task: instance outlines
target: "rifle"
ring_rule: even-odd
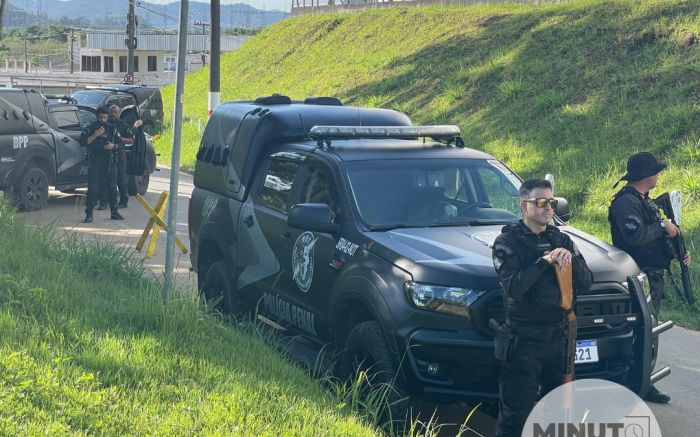
[[[567,312],[566,332],[567,338],[566,350],[565,371],[562,382],[565,383],[573,381],[574,377],[575,358],[576,352],[577,322],[576,316],[573,307],[573,274],[572,266],[570,265],[562,271],[557,266],[554,266],[557,281],[561,295],[561,308]]]
[[[681,275],[681,280],[683,288],[682,296],[677,284],[672,277],[672,282],[679,296],[686,301],[689,305],[693,305],[695,301],[688,268],[683,261],[684,256],[687,250],[686,249],[684,238],[680,230],[680,226],[676,219],[677,215],[674,210],[671,196],[668,192],[662,194],[653,200],[671,222],[678,227],[679,231],[677,236],[669,240],[670,245],[674,256],[679,262]]]
[[[108,151],[109,155],[107,173],[110,179],[115,171],[115,169],[113,169],[116,158],[117,148]],[[109,123],[107,129],[111,128],[111,137],[108,141],[116,146],[118,142],[115,140],[118,135],[118,131],[117,127],[115,123]]]

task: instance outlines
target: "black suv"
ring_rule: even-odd
[[[226,312],[257,308],[264,317],[323,344],[334,346],[339,376],[349,376],[361,365],[398,374],[398,385],[409,392],[444,399],[496,400],[499,363],[493,358],[493,336],[488,320],[504,320],[503,291],[492,262],[490,246],[504,225],[519,220],[518,190],[522,180],[497,159],[485,153],[463,147],[457,126],[412,126],[407,116],[391,110],[346,107],[334,98],[311,98],[301,103],[278,95],[252,100],[219,105],[207,124],[197,156],[189,217],[191,259],[203,295]],[[574,240],[594,274],[595,285],[578,299],[577,376],[610,379],[644,394],[650,384],[670,373],[668,367],[654,373],[659,334],[672,326],[672,321],[659,325],[648,307],[649,289],[646,277],[627,254],[564,223],[569,208],[562,198],[554,224]]]
[[[79,143],[79,137],[84,127],[96,120],[96,113],[93,108],[73,104],[48,102],[41,93],[31,90],[6,88],[0,90],[0,187],[8,198],[13,199],[22,210],[31,211],[42,209],[48,198],[48,186],[54,186],[59,190],[69,192],[77,188],[87,186],[87,170],[86,151]],[[138,138],[145,143],[145,170],[141,176],[129,176],[129,194],[143,193],[147,190],[150,174],[156,169],[156,154],[149,139],[144,136]],[[126,111],[122,117],[133,119],[135,114]]]
[[[91,86],[84,90],[74,92],[72,96],[79,104],[96,108],[104,106],[118,105],[121,109],[132,106],[136,106],[144,124],[144,129],[151,134],[159,133],[162,129],[163,117],[163,103],[159,87],[119,84],[109,85]]]

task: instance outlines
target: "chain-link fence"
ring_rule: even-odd
[[[66,72],[70,71],[70,53],[27,53],[27,57],[23,53],[18,55],[12,55],[0,57],[0,72],[27,72],[31,73],[50,72],[58,71],[59,72]],[[74,68],[76,72],[79,68],[79,59],[74,55]]]

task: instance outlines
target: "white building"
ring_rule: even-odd
[[[103,81],[122,82],[127,72],[127,59],[128,51],[125,45],[125,41],[127,37],[125,33],[86,33],[86,46],[80,49],[80,74],[82,78]],[[137,46],[135,50],[134,69],[134,84],[161,85],[174,81],[174,70],[173,66],[176,58],[178,39],[178,34],[136,34]],[[202,67],[202,55],[209,52],[210,44],[209,35],[201,34],[189,34],[187,40],[188,57],[186,61],[187,71],[193,71]],[[235,50],[250,36],[237,36],[221,35],[221,53]],[[205,61],[208,63],[208,54]]]

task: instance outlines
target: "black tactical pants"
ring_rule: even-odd
[[[126,152],[123,147],[122,149],[118,150],[116,158],[117,170],[117,183],[119,194],[119,202],[125,204],[128,202],[129,196],[127,183],[126,164]]]
[[[530,338],[519,337],[510,351],[508,358],[502,364],[499,382],[500,408],[496,433],[496,437],[520,437],[527,418],[537,401],[551,391],[561,385],[565,369],[565,349],[566,339],[563,333],[550,337]]]
[[[104,159],[94,158],[88,160],[88,185],[85,214],[90,216],[95,205],[98,202],[101,192],[104,192],[112,212],[117,211],[117,188],[116,163],[112,160],[110,169],[110,162]]]
[[[653,268],[643,268],[642,270],[647,274],[650,287],[651,301],[657,315],[661,307],[664,294],[664,276],[665,272],[663,269]]]

